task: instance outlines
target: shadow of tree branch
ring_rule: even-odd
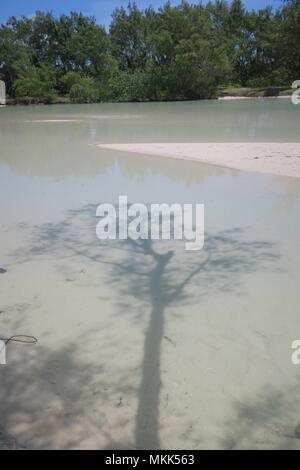
[[[172,305],[188,305],[192,302],[200,303],[206,297],[212,295],[217,291],[239,293],[243,283],[243,276],[258,270],[269,270],[279,255],[274,244],[264,240],[250,240],[244,229],[238,227],[215,234],[206,234],[205,249],[201,252],[184,252],[182,242],[154,242],[150,240],[120,240],[101,242],[95,238],[96,206],[89,205],[80,209],[67,212],[65,219],[58,223],[50,223],[28,228],[31,235],[31,245],[27,252],[13,254],[23,263],[34,257],[50,258],[57,257],[61,260],[68,260],[78,258],[85,263],[99,266],[101,270],[105,269],[106,282],[115,289],[115,298],[119,303],[119,310],[123,313],[127,298],[140,300],[134,305],[130,305],[129,317],[132,323],[147,322],[141,365],[140,385],[137,394],[138,403],[135,424],[134,449],[159,449],[161,445],[159,432],[160,428],[161,350],[167,309]],[[63,354],[67,358],[66,369],[72,369],[72,348]],[[122,448],[122,443],[118,443],[110,436],[112,446]],[[16,385],[23,387],[27,385],[24,381]],[[94,371],[90,369],[89,376],[90,381]],[[149,310],[149,318],[145,319],[145,315]]]

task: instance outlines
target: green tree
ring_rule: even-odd
[[[65,74],[61,79],[61,85],[66,93],[70,98],[72,102],[79,103],[87,103],[99,101],[101,97],[100,89],[96,82],[93,78],[89,77],[82,76],[82,74],[78,72],[70,71]]]
[[[18,61],[15,65],[15,70],[16,68],[18,78],[14,82],[13,86],[16,97],[25,103],[35,103],[39,102],[50,103],[56,98],[56,94],[54,86],[54,72],[48,64],[41,64],[37,67],[33,66],[29,60],[24,61]]]
[[[300,78],[300,50],[299,46],[300,42],[300,1],[291,0],[284,6],[281,12],[281,18],[280,39],[278,42],[278,48],[281,66],[287,71],[290,81],[293,81]]]
[[[87,102],[112,99],[116,100],[195,99],[215,96],[219,86],[231,83],[241,86],[265,86],[286,85],[300,76],[300,0],[282,1],[282,7],[275,12],[270,8],[247,12],[241,0],[218,0],[192,4],[184,0],[178,5],[173,7],[169,1],[156,10],[152,6],[140,11],[135,3],[129,3],[128,7],[114,10],[108,34],[103,26],[98,25],[94,17],[75,12],[54,17],[52,13],[37,11],[33,17],[10,18],[5,24],[0,26],[0,76],[6,83],[8,94],[19,99],[26,97],[30,100],[50,102],[56,94],[68,96],[75,102]]]
[[[110,25],[110,34],[111,46],[113,55],[118,62],[120,70],[130,70],[143,69],[146,63],[147,53],[145,31],[145,18],[142,11],[138,9],[135,3],[129,3],[127,11],[123,8],[115,9],[112,15],[112,21]]]
[[[72,102],[77,103],[91,103],[99,101],[99,93],[96,87],[93,79],[89,77],[83,77],[79,83],[73,84],[69,92],[69,96]]]

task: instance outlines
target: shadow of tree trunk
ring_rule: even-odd
[[[138,449],[149,448],[160,449],[159,436],[159,403],[161,383],[160,369],[161,355],[161,345],[164,332],[164,314],[167,303],[166,297],[164,293],[164,276],[166,267],[173,255],[173,252],[159,255],[151,248],[151,252],[157,264],[149,275],[150,289],[152,296],[152,307],[148,329],[146,333],[144,345],[144,353],[142,365],[142,377],[138,400],[138,406],[136,422],[136,445]]]
[[[135,422],[134,449],[160,449],[161,445],[159,432],[160,428],[161,354],[164,333],[166,309],[172,304],[178,305],[202,300],[206,296],[213,295],[216,290],[238,292],[241,282],[241,275],[261,268],[268,269],[268,263],[278,259],[278,255],[274,250],[274,245],[266,241],[252,241],[246,238],[242,228],[236,228],[213,234],[207,234],[204,253],[200,255],[193,253],[178,257],[176,251],[170,251],[161,254],[156,251],[156,246],[151,240],[124,240],[103,244],[94,238],[95,228],[95,205],[90,205],[82,209],[69,212],[68,216],[60,223],[34,227],[31,250],[26,254],[22,253],[25,257],[52,255],[68,258],[79,257],[89,263],[96,263],[106,268],[107,282],[115,286],[115,295],[123,303],[126,296],[141,298],[149,306],[150,314],[146,331],[142,354],[140,384],[137,395],[137,410]],[[201,283],[192,282],[193,278],[201,274],[202,278]],[[91,234],[91,240],[86,239],[87,232]],[[142,317],[145,311],[140,311],[137,316]],[[186,292],[192,287],[192,293]],[[134,318],[134,311],[129,312]],[[82,223],[79,229],[78,220]]]

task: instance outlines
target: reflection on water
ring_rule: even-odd
[[[35,335],[40,339],[36,348],[9,348],[9,365],[1,371],[0,409],[2,425],[30,448],[299,448],[299,441],[293,438],[293,429],[300,420],[298,409],[299,376],[297,367],[291,365],[291,342],[299,337],[298,297],[300,266],[299,236],[300,182],[296,179],[244,173],[201,164],[100,150],[91,145],[99,142],[241,140],[299,140],[297,113],[285,100],[253,100],[230,103],[220,102],[68,106],[9,108],[0,111],[0,182],[2,193],[0,265],[8,271],[1,277],[0,332],[4,337],[19,333]],[[205,249],[198,253],[185,252],[182,242],[119,241],[103,243],[96,238],[96,206],[103,202],[115,202],[120,194],[127,194],[131,202],[206,203],[206,232]],[[70,122],[52,122],[58,120],[77,120]]]

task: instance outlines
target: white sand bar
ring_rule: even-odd
[[[167,157],[172,158],[192,160],[239,170],[273,174],[283,176],[296,177],[300,177],[300,142],[292,143],[264,143],[151,143],[99,144],[98,147],[112,150]]]
[[[80,119],[43,119],[45,120],[40,119],[38,120],[26,120],[23,122],[30,123],[63,123],[68,122],[66,123],[78,122],[82,122],[82,120]]]

